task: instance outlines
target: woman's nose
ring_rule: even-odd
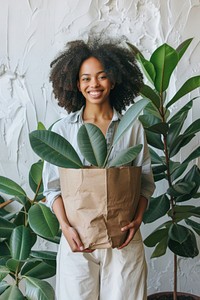
[[[91,85],[92,87],[96,87],[99,86],[99,82],[97,78],[95,77],[94,76],[91,80]]]

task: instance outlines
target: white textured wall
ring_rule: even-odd
[[[60,117],[63,113],[54,100],[51,91],[51,87],[48,81],[49,64],[54,57],[64,46],[67,41],[78,38],[87,38],[90,29],[97,33],[108,33],[112,36],[124,35],[128,37],[130,41],[139,47],[147,58],[156,47],[165,41],[175,47],[186,38],[195,37],[183,61],[183,65],[178,68],[178,75],[171,84],[173,90],[178,87],[190,76],[194,74],[200,74],[200,0],[194,0],[106,0],[0,0],[0,131],[1,135],[0,146],[0,174],[11,178],[21,184],[27,190],[27,174],[31,164],[37,160],[29,146],[28,133],[36,128],[37,122],[41,121],[47,126]],[[156,260],[149,260],[151,249],[146,249],[149,267],[149,279],[148,283],[149,293],[161,290],[169,290],[172,285],[172,258],[170,254]],[[181,268],[180,273],[179,287],[182,291],[191,292],[200,295],[200,256],[194,259],[180,259],[179,264]],[[188,120],[188,124],[200,115],[199,100],[197,100]],[[151,230],[152,225],[142,226],[143,234],[147,235]],[[197,137],[192,145],[200,143]]]

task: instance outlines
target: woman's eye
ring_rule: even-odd
[[[108,77],[106,75],[102,75],[98,77],[100,81],[101,80],[106,79]]]
[[[89,81],[89,77],[84,77],[83,76],[82,81],[86,82]]]

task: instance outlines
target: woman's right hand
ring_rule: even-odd
[[[77,231],[72,227],[67,224],[66,224],[62,226],[61,229],[70,247],[73,252],[85,252],[90,253],[94,251],[95,250],[89,249],[84,249],[84,246],[81,240]]]

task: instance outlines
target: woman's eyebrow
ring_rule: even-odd
[[[92,75],[88,73],[84,73],[80,75],[80,77],[83,76],[87,76]],[[107,73],[103,70],[101,71],[100,71],[96,73],[97,75],[103,73]]]

